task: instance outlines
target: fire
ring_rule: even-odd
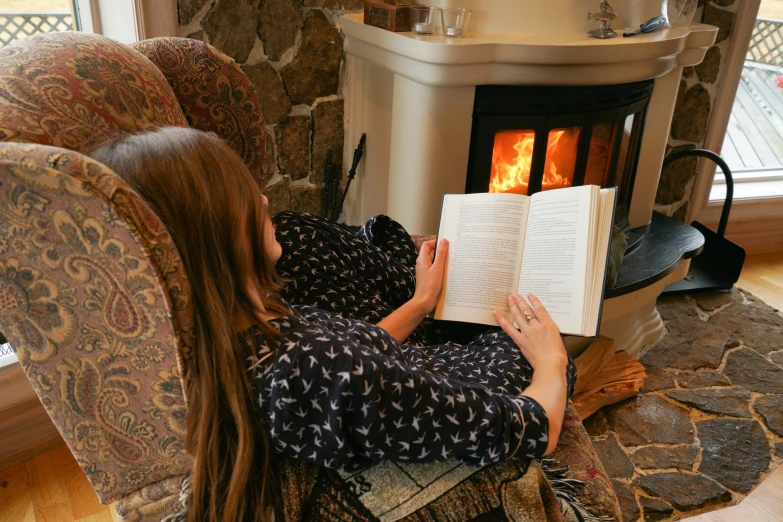
[[[492,163],[489,188],[489,192],[507,192],[527,194],[535,140],[535,132],[526,130],[502,131],[496,134],[493,148]],[[579,133],[579,128],[554,130],[549,133],[542,185],[542,190],[571,186],[574,169]]]

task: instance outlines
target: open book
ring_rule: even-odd
[[[595,336],[598,331],[616,199],[616,188],[601,189],[595,184],[540,192],[530,196],[503,193],[449,194],[444,196],[437,240],[445,237],[450,243],[443,290],[434,315],[434,319],[497,325],[492,312],[499,309],[511,319],[507,298],[513,293],[537,295],[563,334]]]

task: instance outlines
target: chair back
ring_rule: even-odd
[[[265,165],[274,158],[269,135],[264,127],[264,120],[258,96],[252,83],[234,60],[212,46],[201,41],[187,38],[160,37],[131,44],[134,48],[143,54],[159,68],[171,87],[190,126],[219,135],[238,153],[263,188],[271,173]]]
[[[178,340],[175,309],[188,309],[189,290],[177,252],[167,231],[145,202],[112,171],[87,157],[62,149],[30,144],[0,143],[0,329],[14,348],[21,365],[47,411],[103,503],[110,502],[169,477],[185,474],[193,462],[185,450],[186,408],[177,353]]]
[[[61,147],[80,152],[87,152],[99,144],[125,133],[133,133],[160,126],[187,126],[187,122],[171,89],[159,69],[134,49],[103,36],[76,32],[40,34],[14,42],[0,50],[0,141],[30,142]]]

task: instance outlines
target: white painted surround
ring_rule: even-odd
[[[362,14],[349,14],[339,18],[345,36],[346,64],[346,127],[345,158],[348,165],[362,132],[367,134],[366,152],[346,203],[345,221],[355,225],[383,212],[400,222],[413,234],[434,234],[437,230],[442,194],[463,193],[466,179],[475,89],[477,85],[609,85],[656,79],[647,118],[629,215],[631,228],[649,224],[683,67],[700,63],[717,35],[717,28],[702,24],[627,38],[600,40],[588,38],[584,32],[597,24],[586,20],[588,2],[581,0],[552,0],[522,3],[512,0],[433,0],[433,5],[456,5],[475,9],[465,38],[447,38],[441,35],[419,36],[412,33],[394,33],[364,25]],[[662,282],[644,290],[605,301],[601,333],[615,338],[617,347],[635,355],[664,334],[663,324],[655,308],[655,300],[666,285]],[[654,14],[660,2],[629,0],[611,2],[621,15],[614,27],[636,26]],[[678,279],[687,274],[687,260],[675,272]],[[530,4],[541,5],[541,9],[529,9]],[[499,10],[500,5],[510,6],[508,11]],[[515,26],[520,32],[509,32]]]

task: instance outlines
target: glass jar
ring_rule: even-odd
[[[695,15],[698,4],[698,0],[663,0],[663,14],[666,18],[670,27],[682,27],[690,25]]]

